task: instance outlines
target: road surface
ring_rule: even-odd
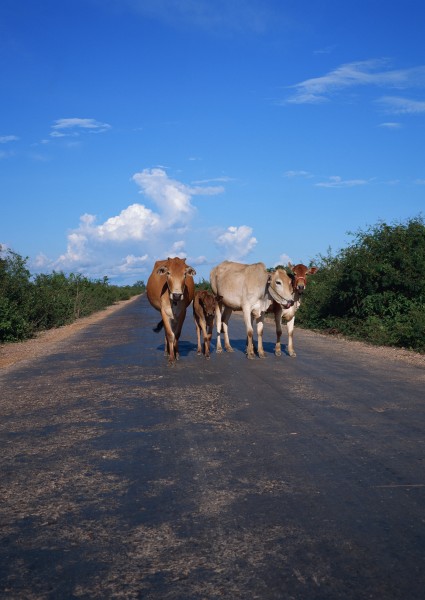
[[[196,355],[195,328],[189,311],[182,333],[181,360],[171,368],[163,355],[163,337],[151,331],[159,317],[143,296],[58,344],[54,353],[5,369],[0,377],[0,428],[1,498],[0,597],[8,599],[90,599],[197,600],[424,599],[425,582],[425,368],[362,350],[361,345],[295,330],[296,358],[273,356],[273,325],[265,328],[266,359],[249,361],[244,356],[245,335],[241,317],[233,315],[229,330],[235,353],[213,354],[209,361]]]

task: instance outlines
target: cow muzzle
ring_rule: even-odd
[[[280,302],[280,303],[283,309],[287,309],[291,308],[294,304],[294,301],[292,300],[284,300]]]
[[[171,295],[170,293],[171,299],[173,302],[177,302],[183,300],[184,296],[184,294],[182,293],[172,293]]]
[[[268,290],[270,294],[273,299],[274,300],[284,308],[289,308],[294,305],[294,300],[292,299],[287,299],[281,296],[270,285],[268,289]]]

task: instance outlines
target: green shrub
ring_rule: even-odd
[[[68,324],[81,317],[87,316],[116,302],[144,292],[146,286],[142,280],[131,286],[110,285],[107,277],[93,281],[80,274],[66,275],[62,272],[36,275],[31,281],[31,275],[26,266],[27,260],[12,251],[3,252],[0,246],[0,342],[21,340],[30,337],[38,331]]]
[[[388,225],[383,223],[357,233],[353,244],[335,255],[320,256],[316,263],[319,267],[317,274],[310,278],[303,303],[297,315],[298,323],[308,327],[331,330],[379,344],[398,346],[425,352],[425,227],[422,217],[416,217],[403,224]]]

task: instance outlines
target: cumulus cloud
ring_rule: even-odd
[[[226,231],[217,237],[216,242],[217,246],[221,249],[226,258],[230,260],[239,260],[246,256],[257,244],[257,239],[252,235],[253,231],[251,227],[243,225],[238,227],[234,226],[228,227]]]
[[[206,187],[187,185],[168,176],[164,168],[144,169],[131,178],[139,187],[146,203],[133,203],[114,215],[99,223],[96,215],[84,214],[80,217],[79,226],[68,233],[66,250],[56,261],[50,261],[43,255],[37,257],[35,267],[48,267],[58,270],[81,272],[91,277],[102,277],[106,274],[110,277],[137,279],[156,258],[163,256],[175,256],[186,257],[185,241],[181,237],[183,232],[188,230],[196,210],[192,202],[194,196],[199,195],[211,196],[223,192],[223,187]],[[199,264],[206,262],[204,257],[198,257]],[[152,204],[153,208],[147,207],[148,202]]]
[[[274,266],[282,265],[285,266],[290,262],[292,263],[292,260],[288,254],[285,253],[280,255],[278,261],[276,261]]]
[[[93,234],[100,239],[106,241],[141,241],[147,239],[157,228],[160,222],[160,216],[144,206],[140,204],[133,204],[121,211],[119,215],[110,218],[102,224],[93,229]]]
[[[97,133],[102,133],[107,131],[112,127],[108,124],[99,122],[94,119],[80,118],[63,118],[55,121],[51,131],[50,136],[55,138],[62,137],[78,137],[82,132]]]

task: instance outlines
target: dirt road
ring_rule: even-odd
[[[380,353],[359,344],[296,331],[297,358],[274,357],[272,325],[265,328],[267,359],[248,361],[244,355],[244,329],[237,315],[230,320],[230,336],[235,348],[234,354],[213,355],[209,361],[196,356],[195,329],[190,312],[183,330],[180,362],[170,369],[163,356],[163,336],[151,332],[159,317],[143,296],[56,343],[51,351],[0,370],[0,498],[0,598],[14,599],[121,598],[150,600],[317,599],[422,599],[425,585],[425,372],[423,357],[404,358],[391,351]]]

